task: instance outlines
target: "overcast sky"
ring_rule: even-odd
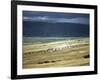
[[[33,11],[23,11],[23,21],[35,21],[33,22],[38,21],[36,22],[40,21],[38,22],[44,22],[57,23],[72,23],[85,24],[89,24],[89,14],[75,13],[68,13],[54,12],[47,12]]]

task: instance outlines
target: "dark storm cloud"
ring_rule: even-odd
[[[57,23],[74,23],[85,24],[89,24],[89,14],[75,13],[64,13],[58,12],[60,13],[56,12],[41,12],[35,11],[37,12],[31,11],[23,11],[23,20],[26,21],[34,21],[32,22],[37,21],[44,22]]]

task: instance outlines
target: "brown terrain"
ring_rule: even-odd
[[[71,40],[66,40],[53,42],[33,44],[27,45],[23,45],[23,68],[27,69],[28,68],[39,68],[54,67],[60,67],[75,66],[88,66],[89,64],[89,40],[86,38],[79,38],[81,39]]]

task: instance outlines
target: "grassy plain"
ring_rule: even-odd
[[[40,42],[36,41],[38,42],[33,42],[30,44],[28,44],[24,43],[23,46],[23,68],[27,69],[28,68],[40,68],[55,67],[60,67],[75,66],[88,66],[89,64],[89,38],[73,38],[75,39],[70,39],[56,40],[48,41]],[[65,45],[67,45],[63,47],[59,47],[62,46]]]

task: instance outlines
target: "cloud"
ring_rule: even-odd
[[[37,17],[24,17],[22,18],[26,21],[44,21],[49,20],[47,21],[51,20],[49,18],[45,16],[46,17],[41,16],[43,17],[39,16]]]
[[[26,21],[38,21],[45,22],[58,23],[72,23],[85,24],[89,24],[89,20],[90,19],[81,17],[77,18],[69,18],[71,19],[67,18],[54,18],[46,16],[37,16],[35,17],[23,17],[23,20]]]
[[[70,19],[62,19],[57,21],[65,23],[67,22],[68,23],[76,23],[85,24],[89,24],[89,19],[85,18],[74,18]]]

